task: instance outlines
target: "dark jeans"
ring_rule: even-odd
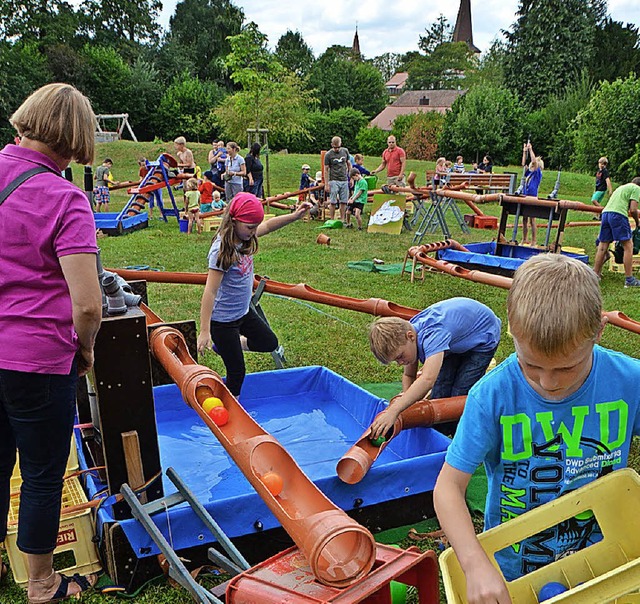
[[[75,413],[77,368],[75,362],[68,376],[27,373],[0,369],[0,542],[6,535],[9,504],[10,479],[16,460],[16,446],[19,451],[20,470],[23,482],[21,489],[18,536],[17,543],[20,550],[28,554],[47,554],[55,549],[59,524],[63,478],[68,460]]]
[[[240,340],[241,335],[246,337],[249,350],[257,352],[271,352],[278,347],[278,341],[276,336],[269,326],[258,314],[254,309],[250,308],[247,314],[238,320],[230,322],[223,322],[211,321],[211,329],[212,339],[218,352],[222,358],[227,372],[226,381],[227,388],[236,398],[240,393],[246,372],[245,362]]]
[[[260,178],[254,179],[254,184],[249,187],[249,192],[255,195],[256,197],[261,198],[263,197],[263,177],[258,177]]]
[[[466,395],[474,384],[484,375],[498,347],[489,352],[477,352],[471,351],[461,354],[449,354],[445,355],[442,366],[432,390],[431,399],[443,398]],[[439,431],[448,435],[455,433],[458,422],[448,422],[434,426]]]

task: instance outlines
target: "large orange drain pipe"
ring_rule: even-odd
[[[330,501],[308,478],[281,444],[254,421],[225,386],[219,375],[209,368],[197,364],[188,351],[183,335],[177,330],[168,326],[160,326],[150,331],[150,350],[178,386],[185,402],[192,407],[213,433],[305,556],[314,575],[322,584],[339,588],[351,585],[367,575],[375,562],[376,548],[372,534]],[[219,397],[228,413],[228,422],[218,426],[203,409],[202,404],[209,397]],[[143,306],[149,324],[158,323],[159,317]],[[271,481],[276,474],[281,484],[275,490]]]

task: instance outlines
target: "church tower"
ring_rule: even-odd
[[[471,51],[477,54],[481,52],[473,43],[471,13],[470,0],[461,0],[459,9],[453,34],[453,42],[466,42]]]
[[[353,58],[356,60],[362,60],[362,55],[361,55],[359,39],[358,34],[357,25],[356,23],[356,28],[351,50]]]

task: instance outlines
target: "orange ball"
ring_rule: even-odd
[[[208,397],[203,401],[202,406],[203,410],[208,414],[213,408],[218,407],[224,406],[222,400],[216,397]]]
[[[224,406],[218,406],[211,409],[208,414],[209,416],[218,427],[222,427],[228,422],[229,418],[229,414],[227,410]]]
[[[262,476],[262,481],[267,489],[274,497],[279,495],[283,488],[283,479],[278,473],[274,472],[269,472]]]

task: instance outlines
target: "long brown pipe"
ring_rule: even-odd
[[[217,438],[303,554],[317,579],[323,584],[339,588],[348,587],[368,574],[375,561],[376,548],[372,534],[329,500],[303,472],[286,450],[275,438],[256,423],[228,390],[218,374],[207,367],[198,364],[190,355],[183,334],[170,326],[161,326],[152,330],[149,339],[151,352],[178,386],[185,402],[192,407]],[[228,421],[220,427],[213,421],[201,406],[208,397],[219,397],[228,413]],[[269,488],[268,475],[280,477],[282,485],[273,493],[274,487]]]
[[[425,399],[417,402],[401,413],[396,421],[388,438],[381,446],[375,446],[370,440],[371,432],[369,427],[360,438],[339,460],[336,468],[337,474],[342,481],[348,484],[355,484],[361,481],[383,450],[402,430],[417,427],[428,427],[436,424],[457,420],[461,417],[466,401],[466,396],[455,397],[429,400]]]
[[[378,298],[362,299],[351,298],[314,289],[303,283],[295,285],[279,282],[256,275],[254,279],[254,288],[260,281],[265,281],[265,291],[278,295],[287,296],[378,316],[398,316],[408,320],[421,311]],[[431,258],[417,246],[414,253],[419,261],[449,275],[506,289],[510,288],[512,279],[475,270],[470,270],[448,262]],[[149,282],[202,285],[206,284],[206,273],[186,273],[151,271],[139,271],[109,268],[109,271],[117,273],[126,280],[145,280]],[[640,334],[640,323],[628,317],[620,311],[603,311],[612,325]]]

